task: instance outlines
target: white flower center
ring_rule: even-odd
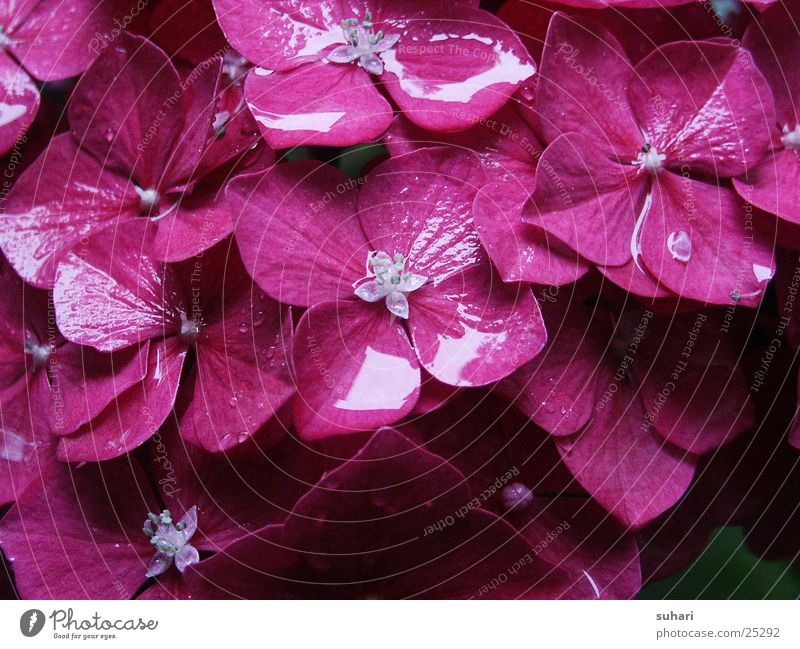
[[[381,75],[385,67],[379,54],[390,49],[398,42],[400,34],[386,34],[382,29],[375,33],[371,12],[367,12],[363,22],[359,24],[357,17],[343,20],[341,24],[346,45],[342,45],[329,54],[327,58],[330,62],[341,63],[351,63],[358,60],[358,65],[373,75]]]
[[[35,369],[36,368],[44,367],[54,349],[49,345],[40,344],[29,338],[25,343],[25,353],[30,355],[32,358]]]
[[[183,572],[188,566],[199,561],[199,552],[188,542],[195,533],[197,525],[197,507],[192,507],[184,515],[179,522],[174,524],[169,510],[165,510],[159,515],[150,512],[143,528],[143,533],[150,538],[151,545],[157,550],[150,562],[146,576],[153,577],[164,573],[174,562],[179,571]]]
[[[409,318],[409,304],[407,298],[407,294],[420,288],[427,282],[427,277],[405,271],[405,256],[396,252],[393,258],[383,251],[373,251],[367,256],[366,277],[354,285],[356,295],[367,302],[375,302],[384,299],[388,310],[394,315],[405,319]]]
[[[188,344],[193,344],[196,340],[199,334],[202,325],[197,316],[195,316],[190,319],[185,313],[181,312],[181,327],[179,335],[184,342]]]
[[[663,167],[663,163],[667,155],[658,153],[657,149],[647,142],[638,154],[636,159],[631,163],[640,167],[650,173],[657,173]]]
[[[785,147],[788,149],[796,151],[800,150],[800,124],[795,125],[794,129],[790,130],[787,123],[782,130],[783,134],[781,139]]]
[[[142,189],[135,185],[135,189],[140,199],[140,209],[143,214],[150,215],[158,209],[160,201],[160,196],[157,190],[153,189]]]

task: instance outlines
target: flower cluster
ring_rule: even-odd
[[[0,153],[4,155],[0,213],[0,540],[8,590],[24,598],[633,598],[649,582],[674,573],[698,555],[714,526],[742,525],[750,548],[767,556],[798,559],[800,438],[795,352],[800,343],[800,4],[797,0],[755,3],[561,0],[559,5],[468,0],[159,0],[0,1]]]

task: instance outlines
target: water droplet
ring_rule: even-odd
[[[667,240],[667,247],[671,254],[674,260],[686,263],[690,260],[692,251],[692,243],[690,237],[684,230],[670,233]]]
[[[533,500],[533,493],[523,483],[515,482],[503,488],[502,495],[503,503],[506,509],[517,509],[519,510],[527,508]]]
[[[237,405],[238,401],[239,400],[235,397],[237,396],[232,396],[229,400],[228,402],[230,407],[234,407]]]
[[[248,332],[248,327],[246,323],[242,321],[239,325],[239,329],[240,333],[245,334]]]
[[[752,267],[757,280],[760,282],[768,281],[771,280],[774,274],[774,270],[770,267],[754,263]]]
[[[568,412],[566,407],[562,406],[560,410],[562,416],[567,414],[567,412]]]
[[[109,141],[109,143],[113,141],[115,136],[115,132],[112,128],[108,128],[105,132],[105,138],[108,143]]]
[[[521,89],[520,94],[523,100],[528,101],[534,101],[534,95],[533,90],[531,86],[526,86]]]
[[[268,347],[265,352],[266,358],[271,359],[274,357],[275,351],[274,347]]]

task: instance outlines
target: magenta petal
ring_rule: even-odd
[[[734,186],[741,197],[760,209],[796,224],[800,223],[800,159],[797,152],[786,149],[779,149],[754,168],[749,170],[742,179],[733,179]]]
[[[664,285],[677,294],[703,302],[718,304],[740,303],[747,305],[757,305],[775,271],[774,255],[766,234],[751,206],[747,206],[732,190],[680,177],[668,171],[657,175],[653,188],[652,205],[643,222],[640,241],[642,258],[647,267]]]
[[[80,243],[82,237],[90,238],[116,220],[123,221],[134,218],[139,214],[139,199],[127,178],[110,173],[90,155],[78,148],[69,133],[54,137],[49,146],[21,176],[12,189],[4,206],[4,214],[0,222],[0,241],[8,259],[23,279],[39,287],[50,288],[55,276],[55,266],[66,253]]]
[[[302,2],[295,0],[282,0],[265,3],[236,0],[213,0],[218,20],[226,36],[236,49],[255,64],[274,70],[287,70],[306,62],[320,59],[326,49],[345,42],[340,24],[344,18],[353,18],[355,14],[345,8],[345,3],[327,0],[309,0]]]
[[[116,27],[131,10],[130,0],[70,0],[69,11],[58,11],[58,16],[54,17],[54,7],[48,2],[25,3],[33,6],[22,24],[13,29],[11,50],[33,76],[42,81],[51,81],[69,78],[83,72],[106,45],[100,37],[120,28]]]
[[[623,165],[610,160],[596,147],[584,137],[576,134],[566,134],[558,137],[545,151],[538,166],[535,189],[523,212],[523,220],[542,228],[568,245],[586,259],[602,265],[622,265],[631,259],[635,223],[645,202],[648,179],[636,166]]]
[[[473,218],[482,242],[489,256],[505,282],[528,282],[549,285],[561,285],[576,281],[589,270],[589,264],[561,242],[543,230],[522,220],[522,213],[528,193],[523,185],[517,187],[509,183],[490,183],[479,192],[473,205]]]
[[[304,145],[345,146],[372,141],[380,136],[389,127],[392,117],[391,105],[380,95],[368,72],[355,65],[317,62],[286,72],[269,72],[257,67],[251,70],[245,82],[245,93],[251,111],[269,145],[275,149]]]
[[[292,305],[307,306],[338,297],[343,298],[353,296],[353,283],[364,277],[368,251],[365,237],[355,213],[356,191],[357,184],[334,167],[310,161],[277,165],[266,174],[241,176],[231,181],[226,192],[236,224],[236,237],[245,266],[262,289],[275,299]]]
[[[53,407],[51,411],[50,430],[53,434],[60,436],[72,433],[99,415],[116,397],[142,380],[145,376],[149,346],[145,344],[140,348],[132,347],[110,354],[101,353],[89,347],[67,343],[58,347],[50,357],[48,364],[52,394]]]
[[[553,142],[559,135],[571,130],[589,139],[604,152],[627,156],[635,154],[641,146],[641,134],[634,120],[627,98],[627,88],[633,69],[621,45],[605,28],[587,21],[580,21],[557,12],[551,20],[548,30],[536,90],[536,106],[541,115],[541,127],[547,143]],[[590,153],[587,159],[592,159],[594,154]]]
[[[639,63],[629,91],[630,101],[642,131],[659,152],[666,155],[665,165],[681,173],[706,174],[721,177],[738,175],[759,162],[767,152],[775,119],[770,92],[765,80],[756,68],[749,53],[738,45],[715,42],[680,42],[662,46]]]
[[[298,391],[294,404],[294,421],[300,435],[309,440],[340,434],[372,429],[394,422],[410,413],[419,395],[420,371],[406,334],[399,322],[391,316],[382,304],[368,304],[353,300],[317,304],[304,314],[298,325],[294,341],[294,360]]]
[[[0,545],[7,556],[13,560],[16,583],[23,597],[33,599],[130,599],[144,582],[147,564],[154,551],[140,529],[148,511],[157,511],[157,504],[146,476],[135,457],[114,462],[75,468],[61,464],[40,476],[0,523]]]
[[[29,382],[21,381],[15,386],[0,392],[0,505],[15,501],[22,496],[29,484],[36,481],[50,467],[57,464],[55,452],[55,439],[47,434],[48,425],[46,419],[51,407],[47,390],[47,381],[43,373]]]
[[[616,285],[635,295],[647,298],[676,297],[674,293],[661,284],[639,260],[635,261],[631,258],[626,264],[618,266],[599,266],[597,270]]]
[[[82,77],[71,98],[69,106],[69,120],[74,137],[107,168],[130,177],[144,190],[157,188],[167,161],[172,154],[174,144],[183,127],[184,103],[189,101],[181,87],[178,73],[164,52],[146,38],[122,33],[112,47],[107,48]]]
[[[181,418],[181,429],[192,427],[188,439],[197,439],[208,451],[217,452],[228,449],[245,441],[268,420],[296,391],[288,369],[291,353],[292,322],[288,310],[282,310],[278,304],[256,290],[252,298],[249,288],[227,304],[220,321],[202,329],[195,344],[197,365],[192,402]]]
[[[39,109],[40,97],[38,89],[31,79],[21,67],[5,53],[0,53],[0,96],[2,100],[0,104],[0,155],[10,151],[25,133],[33,122]]]
[[[527,285],[507,285],[502,283],[486,263],[468,268],[438,284],[429,284],[412,294],[409,323],[413,342],[417,355],[426,370],[443,383],[456,386],[474,386],[490,384],[506,376],[538,354],[545,344],[547,336],[537,303]]]
[[[384,251],[392,256],[397,252],[405,257],[407,270],[432,280],[440,279],[485,258],[472,221],[471,212],[476,193],[485,182],[485,175],[475,154],[448,147],[438,147],[418,151],[383,162],[370,173],[358,197],[359,219],[373,250]]]
[[[150,241],[147,222],[140,221],[121,228],[117,231],[107,230],[93,238],[82,256],[72,253],[59,265],[53,294],[59,327],[66,338],[77,343],[94,347],[101,351],[113,351],[148,339],[179,332],[182,312],[186,312],[177,292],[174,270],[153,260],[150,256],[141,253]]]
[[[157,222],[157,230],[151,248],[152,255],[159,260],[169,262],[183,261],[202,253],[230,235],[233,230],[233,220],[229,208],[222,199],[216,188],[208,187],[200,183],[189,196],[183,196],[175,209]]]
[[[688,488],[693,477],[696,457],[670,445],[654,432],[642,430],[643,407],[634,390],[620,389],[599,409],[587,427],[573,437],[561,437],[557,439],[557,446],[565,463],[582,486],[608,511],[627,526],[634,528],[642,527],[678,501]]]
[[[800,49],[798,49],[798,35],[796,27],[800,18],[797,2],[775,2],[749,25],[742,43],[751,54],[759,70],[767,78],[775,101],[776,115],[779,127],[790,122],[792,127],[797,121],[796,109],[800,106]]]
[[[71,435],[60,439],[58,450],[58,458],[66,462],[97,462],[115,458],[131,451],[147,441],[159,428],[170,413],[174,404],[187,351],[186,347],[176,336],[150,345],[145,378],[118,396],[93,420]]]
[[[436,131],[456,131],[468,129],[478,119],[491,115],[504,105],[520,84],[534,74],[535,68],[527,52],[516,34],[497,18],[483,10],[439,4],[430,9],[422,20],[398,20],[396,25],[403,30],[398,45],[380,54],[385,69],[380,78],[407,118],[426,129]],[[430,44],[425,47],[415,46],[416,42]]]

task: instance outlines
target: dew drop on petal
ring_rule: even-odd
[[[114,130],[112,128],[108,128],[105,132],[105,137],[106,141],[110,143],[114,140],[115,134]]]
[[[762,282],[771,280],[774,274],[774,270],[770,267],[754,263],[752,266],[754,274],[756,278],[759,282]]]
[[[692,251],[692,243],[688,234],[685,231],[681,230],[669,234],[667,241],[667,247],[671,254],[674,260],[686,263],[690,260]]]
[[[519,510],[527,508],[533,500],[533,493],[522,483],[516,482],[504,487],[502,491],[502,496],[503,504],[506,509],[515,509]]]
[[[239,325],[239,329],[240,333],[245,334],[248,332],[248,327],[246,323],[242,321]]]

